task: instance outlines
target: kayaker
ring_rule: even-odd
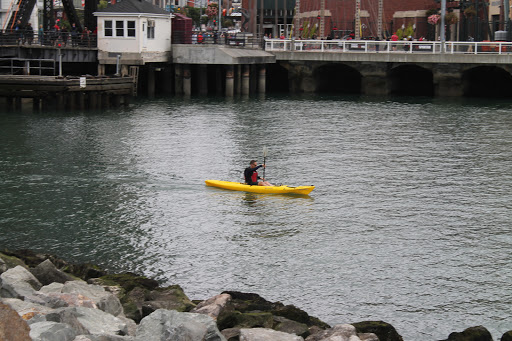
[[[273,186],[273,185],[258,176],[257,168],[258,169],[262,167],[266,167],[263,165],[257,165],[257,161],[255,160],[251,160],[250,162],[250,166],[245,169],[244,172],[245,182],[249,185],[269,186]],[[257,180],[261,179],[261,181]]]

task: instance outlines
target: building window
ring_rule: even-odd
[[[111,37],[113,34],[113,30],[112,21],[110,20],[105,20],[104,24],[104,35],[107,36]]]
[[[115,37],[136,37],[136,21],[131,20],[125,21],[121,20],[115,21],[115,28],[114,25],[114,21],[110,20],[104,20],[104,37],[113,37],[115,32]]]
[[[124,21],[116,21],[116,37],[123,37],[124,35]]]
[[[136,36],[135,21],[127,21],[127,36],[130,37],[134,37]]]
[[[155,37],[155,21],[153,20],[148,20],[148,25],[147,38],[150,39],[154,39]]]

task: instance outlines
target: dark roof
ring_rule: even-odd
[[[160,14],[165,14],[169,15],[169,12],[147,1],[143,0],[118,0],[114,5],[110,4],[104,9],[98,9],[97,12],[118,13],[137,13]]]

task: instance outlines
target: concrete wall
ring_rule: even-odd
[[[508,75],[508,80],[502,84],[506,87],[512,85],[512,66],[508,65],[464,64],[418,63],[376,62],[371,63],[358,61],[333,62],[319,61],[281,61],[280,64],[288,70],[288,81],[291,93],[311,93],[319,91],[319,87],[325,80],[318,78],[318,75],[330,74],[336,81],[332,83],[333,88],[349,89],[349,93],[357,93],[380,96],[396,93],[442,97],[460,97],[468,94],[468,87],[478,86],[491,87],[496,85],[490,77],[487,84],[471,84],[466,76],[477,69],[484,69],[480,73],[484,78],[489,68],[498,70],[501,75]],[[340,67],[353,69],[349,72],[339,73]],[[336,82],[348,83],[348,87],[339,87]],[[350,89],[350,84],[360,88]],[[317,70],[322,70],[321,74]]]

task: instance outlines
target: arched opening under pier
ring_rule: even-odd
[[[316,93],[345,94],[360,94],[361,90],[362,76],[360,72],[354,68],[344,64],[329,64],[318,67],[315,71],[313,75],[316,85]]]
[[[497,66],[480,66],[465,71],[462,76],[463,94],[466,97],[488,97],[501,98],[512,97],[512,93],[510,90],[512,87],[512,76],[509,72],[502,68]]]
[[[416,65],[409,64],[407,65],[399,66],[394,68],[389,71],[388,75],[390,91],[390,95],[419,96],[434,96],[434,88],[433,75],[432,71]]]
[[[287,69],[283,66],[278,63],[274,64],[267,64],[266,77],[266,89],[267,93],[288,93],[290,89],[289,82],[289,73]]]

